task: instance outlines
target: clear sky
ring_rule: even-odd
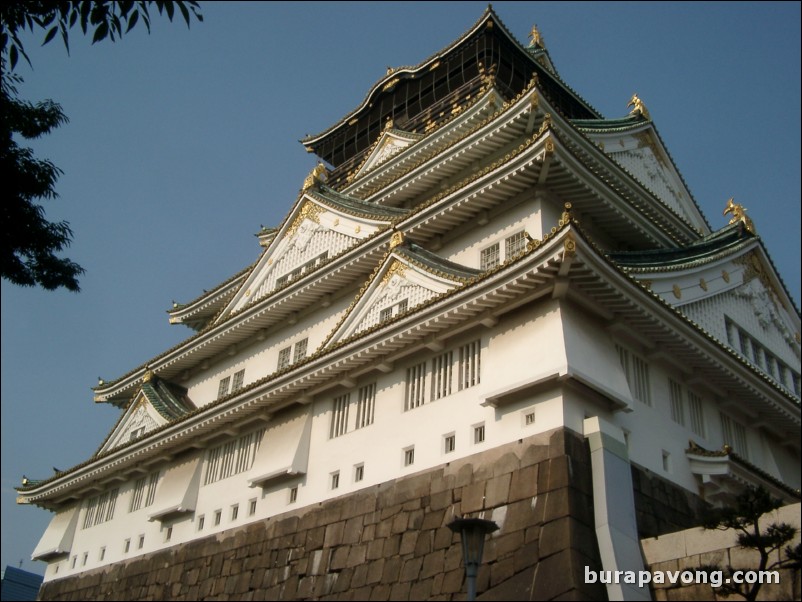
[[[40,49],[41,36],[26,43],[34,69],[21,65],[21,96],[30,100],[53,99],[61,103],[71,122],[34,144],[39,157],[47,157],[65,172],[57,186],[61,198],[45,204],[49,220],[69,220],[76,239],[66,255],[86,268],[79,294],[18,288],[2,282],[2,563],[42,573],[44,566],[29,557],[51,516],[46,510],[16,506],[14,489],[23,477],[46,478],[87,459],[97,449],[121,411],[93,403],[91,390],[98,378],[115,379],[192,334],[186,327],[168,325],[166,312],[173,300],[186,303],[254,261],[261,250],[254,235],[262,225],[279,225],[315,161],[297,141],[306,135],[320,132],[354,109],[389,66],[415,65],[451,43],[473,25],[488,5],[480,2],[202,3],[205,21],[187,26],[154,16],[151,36],[139,27],[120,41],[92,46],[74,30],[69,58],[57,40]],[[800,3],[602,3],[498,2],[492,5],[504,23],[523,43],[536,22],[559,73],[568,84],[606,117],[624,117],[628,100],[636,91],[647,107],[681,174],[714,230],[727,224],[722,212],[729,197],[746,206],[797,307],[800,299]]]

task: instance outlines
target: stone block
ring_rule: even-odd
[[[367,581],[370,569],[370,567],[375,563],[370,563],[355,567],[351,580],[351,588],[354,589],[359,588],[365,585]],[[377,581],[381,578],[381,567],[379,570],[379,574]],[[383,567],[383,561],[381,561],[382,565]]]
[[[368,542],[367,547],[366,560],[374,560],[382,557],[385,540],[383,539],[375,539],[372,541]]]
[[[514,452],[508,451],[493,462],[492,475],[494,477],[512,473],[516,471],[520,468],[520,459]]]
[[[533,443],[526,446],[520,458],[520,467],[523,468],[530,466],[539,464],[549,458],[549,449],[548,445]]]
[[[410,595],[411,583],[406,582],[404,583],[398,583],[392,584],[390,592],[390,600],[406,600],[410,599]]]
[[[432,551],[433,547],[434,533],[433,531],[426,531],[424,532],[418,532],[414,552],[414,556],[424,556]]]
[[[454,594],[463,591],[463,582],[465,578],[465,573],[462,568],[458,568],[449,571],[445,573],[442,585],[442,593],[447,594]]]
[[[385,563],[385,559],[381,558],[362,566],[366,566],[365,575],[364,579],[360,585],[365,584],[372,584],[379,583],[382,578]],[[357,567],[355,571],[359,571],[359,567]],[[356,579],[356,573],[354,578]]]
[[[384,541],[383,554],[385,558],[393,556],[399,553],[401,539],[401,535],[392,535],[383,540]]]
[[[410,558],[404,561],[400,574],[399,580],[403,582],[415,580],[419,577],[423,561],[423,558]]]
[[[444,571],[450,571],[462,566],[462,560],[463,562],[461,545],[455,544],[444,550],[445,554],[444,567]]]
[[[401,541],[399,549],[399,555],[404,556],[414,553],[415,547],[417,545],[418,533],[410,531],[405,533],[401,536]]]
[[[329,563],[329,570],[340,570],[346,567],[349,553],[350,547],[346,546],[339,546],[332,552]]]
[[[485,508],[485,487],[486,483],[483,481],[463,486],[461,505],[461,510],[463,514],[469,514],[481,510]]]
[[[533,600],[549,600],[574,589],[571,567],[571,556],[568,549],[563,550],[546,558],[542,558],[536,567],[531,595]]]
[[[508,472],[492,478],[486,483],[485,498],[485,507],[489,508],[493,508],[507,503],[508,499],[511,478],[512,474]],[[511,455],[515,458],[514,454],[508,454],[504,457]]]
[[[406,512],[400,512],[393,517],[392,521],[391,534],[397,534],[404,533],[408,527],[409,514]]]
[[[426,555],[423,560],[420,577],[422,579],[427,579],[443,571],[445,560],[445,553],[443,550],[439,550]]]
[[[443,524],[445,515],[445,510],[439,510],[426,512],[420,525],[420,530],[428,530],[440,528]]]
[[[508,497],[509,502],[517,501],[526,498],[535,496],[537,493],[537,465],[531,465],[520,469],[512,473]]]
[[[430,484],[430,495],[445,491],[450,491],[454,488],[456,479],[454,474],[447,474],[449,475],[442,474],[443,470],[436,472],[440,473],[439,476],[432,476]]]
[[[495,545],[496,558],[499,559],[511,554],[522,546],[524,545],[524,533],[521,529],[504,535],[501,535],[494,539]]]
[[[408,529],[413,530],[420,530],[422,525],[425,513],[423,509],[418,509],[409,512],[408,519]]]
[[[409,593],[409,600],[426,600],[430,598],[433,584],[433,579],[430,578],[419,581],[413,583]]]
[[[341,545],[345,525],[345,521],[341,521],[325,526],[324,547],[333,547]]]
[[[306,533],[306,539],[305,546],[306,550],[314,550],[322,548],[324,544],[326,528],[322,526],[308,530]]]
[[[395,555],[394,557],[386,558],[383,569],[381,583],[383,584],[392,583],[397,582],[401,571],[402,563],[401,558]]]
[[[531,498],[508,504],[504,528],[506,532],[510,532],[534,526],[541,523],[542,511],[538,511],[538,505],[544,506],[543,502],[538,502],[539,498]]]
[[[536,565],[539,559],[539,545],[537,540],[527,543],[525,543],[513,552],[513,568],[516,573],[528,568]]]
[[[455,535],[449,528],[444,526],[437,529],[434,534],[434,538],[433,549],[435,550],[447,548],[451,546]]]
[[[364,563],[366,559],[367,544],[358,544],[350,547],[347,563],[347,567],[354,567]]]
[[[513,576],[514,572],[514,565],[512,556],[498,561],[490,565],[490,587],[494,587]]]
[[[454,489],[463,487],[473,482],[473,476],[474,472],[472,464],[468,463],[461,466],[456,473],[453,487]]]
[[[379,506],[380,510],[380,521],[383,522],[401,512],[402,510],[402,504],[395,504],[387,506]]]
[[[342,544],[354,544],[359,542],[362,534],[363,524],[363,520],[362,516],[357,516],[347,520],[345,523],[342,540]]]
[[[429,506],[430,510],[435,511],[447,509],[452,504],[452,492],[450,489],[431,494],[429,502]]]

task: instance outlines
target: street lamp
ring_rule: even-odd
[[[447,525],[453,532],[461,534],[464,562],[467,581],[467,600],[471,601],[476,599],[476,578],[481,561],[484,542],[486,535],[500,529],[494,521],[476,518],[457,518]]]

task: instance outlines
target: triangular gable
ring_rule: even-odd
[[[354,177],[358,177],[372,170],[410,146],[422,138],[421,134],[407,132],[390,127],[385,129],[381,134],[374,146],[374,147],[356,173]]]
[[[591,140],[603,148],[606,154],[622,167],[640,183],[695,227],[701,232],[709,232],[708,227],[691,194],[664,146],[651,121],[615,120],[592,128],[584,127],[591,122],[579,122],[575,123]]]
[[[415,245],[404,245],[393,248],[359,294],[353,306],[330,336],[327,344],[335,343],[369,329],[407,312],[437,296],[447,293],[461,286],[478,272],[447,261],[423,250]]]
[[[140,437],[189,412],[194,408],[186,396],[186,392],[183,388],[163,380],[148,372],[130,404],[98,452],[100,453],[113,449]]]
[[[218,320],[232,312],[237,311],[275,291],[281,289],[358,242],[389,226],[392,221],[401,211],[371,206],[355,199],[341,198],[334,191],[310,189],[301,196],[279,231]]]

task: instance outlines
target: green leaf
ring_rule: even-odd
[[[173,20],[174,12],[174,7],[173,2],[169,1],[165,3],[165,7],[168,17],[168,18],[171,22]]]
[[[125,34],[126,33],[127,33],[135,26],[138,21],[139,17],[139,13],[136,9],[134,11],[128,19],[128,23]]]
[[[92,42],[93,44],[102,40],[106,38],[109,32],[109,28],[107,23],[103,22],[104,23],[100,23],[95,31]]]
[[[80,6],[81,27],[84,34],[86,34],[89,22],[89,18],[90,12],[92,7],[91,2],[83,2]]]
[[[9,52],[10,66],[12,70],[13,70],[18,60],[18,51],[16,45],[12,45]]]
[[[42,45],[44,45],[43,46],[47,44],[55,37],[58,32],[59,28],[57,24],[51,28],[46,35]]]
[[[189,11],[182,1],[178,1],[177,4],[188,27],[190,26],[190,18]]]

